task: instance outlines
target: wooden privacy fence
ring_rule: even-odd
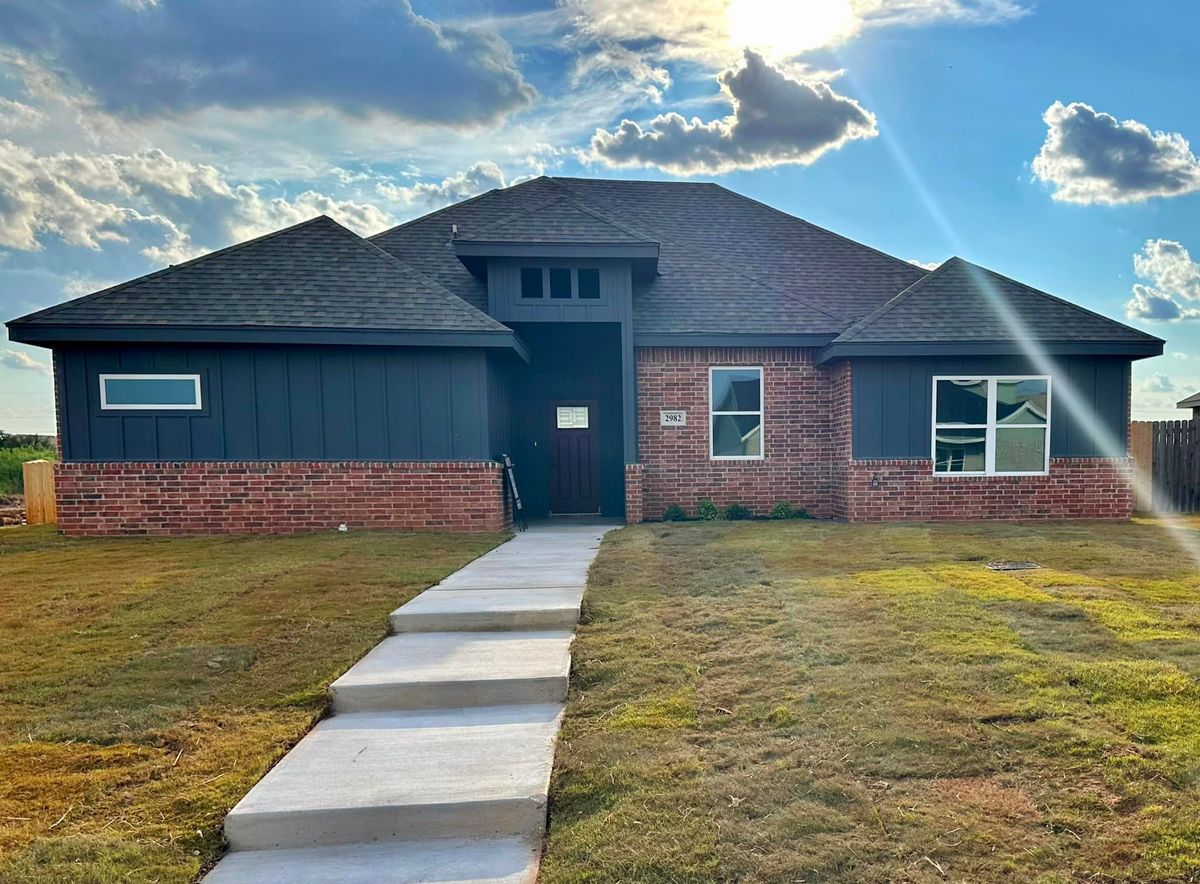
[[[56,522],[56,511],[53,463],[45,460],[36,460],[23,463],[24,496],[26,515],[26,523],[30,525],[52,523]]]
[[[1200,512],[1200,421],[1175,421],[1133,422],[1131,426],[1131,452],[1139,480],[1136,509],[1166,512]]]

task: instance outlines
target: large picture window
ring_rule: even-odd
[[[710,371],[710,454],[713,459],[761,459],[763,455],[763,440],[762,367],[712,367]]]
[[[101,410],[201,410],[201,384],[199,374],[99,374]]]
[[[933,381],[933,428],[932,451],[934,473],[939,474],[996,475],[1042,475],[1049,470],[1050,378],[1043,376],[1019,377],[1001,376],[967,378],[935,377]]]

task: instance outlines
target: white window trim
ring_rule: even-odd
[[[946,478],[980,476],[1043,476],[1049,474],[1051,445],[1050,441],[1052,414],[1052,378],[1047,375],[934,375],[932,381],[931,437],[931,469],[934,476]],[[1039,428],[1045,431],[1044,467],[1039,471],[1000,472],[995,469],[996,443],[997,385],[1002,382],[1026,381],[1041,380],[1046,382],[1047,407],[1045,424],[1005,424],[1003,428]],[[987,382],[987,424],[940,424],[937,420],[937,391],[939,381],[970,382]],[[937,454],[937,433],[938,429],[985,429],[985,471],[940,472],[936,470]]]
[[[100,406],[101,410],[140,411],[202,411],[201,386],[200,375],[195,373],[181,374],[166,374],[160,373],[146,374],[124,373],[100,373],[99,378]],[[134,404],[108,403],[107,398],[106,381],[111,379],[120,380],[189,380],[193,382],[195,391],[195,404],[173,404],[151,403]]]
[[[766,439],[765,374],[763,366],[739,365],[709,366],[708,424],[709,460],[726,461],[752,461],[765,459]],[[760,391],[760,408],[755,411],[717,411],[713,409],[713,373],[719,370],[757,371],[759,375]],[[718,415],[756,415],[760,417],[760,453],[756,455],[714,455],[713,450],[714,439],[713,432],[713,418]]]

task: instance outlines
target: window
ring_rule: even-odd
[[[556,411],[556,429],[589,429],[589,406],[557,406]]]
[[[934,377],[933,385],[933,432],[932,451],[934,472],[940,474],[1010,475],[1037,475],[1047,473],[1049,468],[1050,379],[1044,376],[1026,377],[999,377],[965,378]]]
[[[710,371],[710,454],[713,459],[761,459],[763,455],[762,369],[758,367],[712,367]]]
[[[521,298],[538,299],[543,298],[543,278],[542,267],[521,267],[520,272]]]
[[[100,405],[102,410],[198,410],[202,409],[200,376],[196,374],[101,374],[99,378],[100,390]]]
[[[583,299],[596,300],[600,299],[600,273],[598,268],[582,268],[577,271],[578,277],[578,298]]]
[[[553,299],[570,299],[572,296],[571,273],[570,269],[564,268],[551,268],[549,271],[550,297]]]

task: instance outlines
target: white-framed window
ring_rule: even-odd
[[[202,410],[200,374],[155,374],[101,373],[99,377],[100,406],[102,410]]]
[[[714,367],[709,368],[710,384],[710,458],[716,460],[754,460],[764,458],[763,368],[759,367]]]
[[[931,447],[934,473],[938,475],[1044,475],[1049,473],[1051,381],[1048,376],[979,376],[969,377],[935,376],[933,380],[933,426]]]

